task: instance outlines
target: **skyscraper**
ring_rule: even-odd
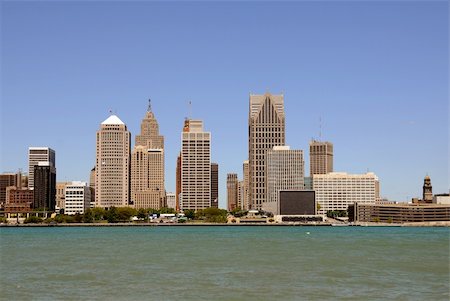
[[[56,202],[56,170],[53,165],[49,162],[40,162],[34,166],[34,197],[33,208],[41,208],[45,210],[51,211],[55,210]]]
[[[38,165],[39,162],[48,162],[55,168],[56,168],[55,159],[55,151],[52,149],[48,147],[29,147],[28,154],[28,166],[29,170],[28,177],[29,175],[28,182],[28,188],[33,190],[34,186],[34,166]]]
[[[227,207],[228,211],[231,211],[237,208],[238,202],[238,181],[237,174],[235,173],[228,173],[227,176]]]
[[[211,163],[211,207],[218,208],[218,164],[216,163]]]
[[[131,155],[131,199],[135,208],[150,208],[159,209],[165,205],[164,169],[164,137],[159,134],[159,125],[151,109],[151,104],[149,100],[148,110],[141,124],[141,134],[136,136],[134,148]]]
[[[95,189],[96,197],[95,202],[97,207],[107,208],[113,206],[117,207],[128,206],[129,201],[130,165],[130,143],[131,135],[126,126],[116,115],[112,115],[101,123],[99,132],[97,130],[96,156],[95,177],[96,188]]]
[[[190,209],[197,210],[207,208],[211,206],[211,170],[210,153],[211,147],[210,143],[211,139],[211,133],[203,131],[203,122],[199,120],[186,119],[181,137],[182,146],[181,149],[181,210]]]
[[[283,190],[304,190],[304,171],[303,150],[291,150],[289,146],[276,146],[267,152],[266,162],[267,184],[267,202],[278,202],[279,198],[279,192]]]
[[[328,173],[333,172],[333,144],[330,142],[324,142],[313,140],[310,143],[310,176],[312,180],[314,175],[319,175]]]
[[[181,151],[177,157],[176,170],[176,207],[176,211],[179,211],[181,207],[180,206],[181,185],[181,184]]]
[[[285,126],[284,99],[284,95],[274,95],[267,93],[263,95],[250,95],[249,118],[249,185],[250,205],[251,209],[261,209],[262,203],[266,201],[266,152],[276,146],[285,145]]]

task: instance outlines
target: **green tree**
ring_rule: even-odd
[[[126,222],[130,221],[131,217],[135,216],[137,214],[136,209],[129,207],[118,207],[117,209],[118,219],[119,221]]]
[[[86,223],[92,223],[94,220],[94,216],[92,211],[89,207],[85,212],[83,216],[83,222]]]
[[[175,209],[166,207],[162,207],[159,211],[160,214],[174,214],[176,213]]]
[[[148,212],[147,210],[143,208],[139,208],[137,212],[137,216],[139,219],[143,219],[147,220],[148,218]]]
[[[34,223],[42,223],[43,221],[43,219],[39,217],[35,216],[31,216],[27,218],[24,221],[25,224]]]
[[[115,223],[119,221],[119,216],[118,211],[116,207],[112,206],[107,210],[106,211],[105,217],[108,222],[111,223]]]
[[[188,210],[184,210],[184,212],[185,216],[189,219],[194,219],[195,217],[195,211],[191,209],[186,209]]]
[[[94,220],[96,221],[105,219],[105,216],[106,212],[104,208],[98,207],[96,207],[91,209],[93,217]]]

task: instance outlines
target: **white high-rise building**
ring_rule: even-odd
[[[95,200],[96,207],[108,208],[113,206],[118,207],[128,206],[129,202],[130,174],[130,143],[131,135],[126,126],[116,115],[112,115],[101,123],[100,129],[97,133],[96,154],[95,181],[95,191],[96,195]]]
[[[91,190],[86,182],[75,181],[65,186],[65,204],[64,213],[68,215],[73,215],[77,213],[84,214],[87,209],[90,208],[91,196]]]
[[[279,196],[279,192],[282,190],[304,190],[304,169],[303,150],[291,150],[289,146],[274,146],[273,149],[268,151],[266,156],[267,190],[267,203],[274,203],[278,202]]]
[[[176,209],[176,195],[177,194],[173,193],[168,192],[166,195],[167,201],[167,207],[170,208]]]
[[[28,152],[28,170],[29,168],[28,175],[28,189],[34,189],[34,167],[38,165],[39,162],[48,162],[52,168],[56,168],[55,161],[55,151],[48,147],[29,147]]]
[[[325,214],[329,211],[342,210],[347,210],[349,205],[357,202],[360,204],[375,204],[376,200],[379,199],[379,182],[378,178],[375,174],[370,172],[365,174],[349,174],[342,172],[333,172],[328,174],[316,175],[313,176],[313,189],[315,190],[316,200],[320,207],[318,214]]]
[[[207,208],[211,206],[211,144],[211,133],[203,131],[203,122],[199,120],[186,119],[181,137],[182,148],[181,146],[181,196],[180,201],[182,210],[190,209],[197,210]]]
[[[249,110],[249,185],[250,205],[251,209],[261,209],[263,204],[266,200],[267,193],[266,174],[266,153],[275,146],[285,145],[285,126],[284,99],[284,95],[274,95],[267,93],[263,95],[250,95]]]

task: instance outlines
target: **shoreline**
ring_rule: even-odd
[[[72,223],[50,224],[1,224],[0,227],[187,227],[224,227],[222,226],[231,227],[242,227],[249,226],[254,227],[258,226],[267,227],[450,227],[450,221],[446,221],[442,222],[428,222],[406,223],[399,224],[389,223],[368,223],[346,224],[341,224],[323,223],[319,224],[303,223]]]

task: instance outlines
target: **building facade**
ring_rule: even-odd
[[[101,123],[99,132],[97,132],[95,178],[95,201],[96,207],[110,208],[111,206],[120,207],[128,206],[129,202],[130,174],[130,143],[131,135],[126,126],[116,115],[112,115]]]
[[[336,172],[323,175],[313,175],[313,187],[316,193],[316,200],[320,206],[319,214],[325,214],[329,211],[343,210],[347,210],[348,206],[357,202],[360,204],[375,204],[376,200],[379,199],[379,191],[377,188],[379,184],[378,178],[374,173],[358,174],[351,174]]]
[[[50,211],[54,211],[56,206],[56,170],[51,162],[40,162],[34,166],[34,197],[33,208],[41,208]]]
[[[57,182],[56,185],[56,208],[59,209],[64,209],[65,207],[65,191],[66,185],[70,184],[72,182]]]
[[[243,178],[242,197],[242,209],[245,210],[249,210],[250,207],[249,202],[249,161],[247,160],[246,159],[243,163]]]
[[[239,189],[238,182],[238,178],[236,173],[228,173],[227,176],[227,207],[228,211],[232,211],[238,207],[238,187]]]
[[[423,196],[422,201],[426,203],[432,203],[433,201],[433,197],[431,181],[430,177],[427,175],[424,179],[423,192]]]
[[[211,207],[218,208],[219,195],[218,192],[218,181],[219,183],[218,176],[218,164],[216,163],[211,163]]]
[[[165,192],[164,151],[164,137],[159,134],[159,126],[151,107],[150,100],[148,109],[144,118],[141,123],[141,134],[136,136],[134,148],[131,155],[131,199],[135,208],[148,208],[159,209],[165,206]]]
[[[70,183],[65,186],[65,214],[70,215],[80,214],[84,214],[89,207],[90,209],[91,195],[91,190],[87,183],[79,181],[75,181]]]
[[[181,202],[182,210],[190,209],[195,210],[204,209],[211,206],[211,164],[210,160],[211,154],[211,133],[203,131],[203,122],[199,120],[186,119],[181,138]]]
[[[319,175],[328,173],[333,172],[333,144],[330,142],[323,142],[312,140],[309,145],[310,145],[310,176],[312,180],[314,175]]]
[[[167,194],[166,192],[167,206],[169,208],[177,209],[176,208],[176,195],[177,194],[168,192]]]
[[[55,158],[55,151],[48,147],[29,147],[28,152],[28,188],[34,189],[34,166],[38,165],[39,162],[49,162],[51,166],[56,169]]]
[[[284,95],[274,95],[267,93],[263,95],[250,95],[249,118],[249,192],[250,200],[249,205],[250,209],[261,209],[262,205],[266,200],[267,193],[266,188],[266,152],[276,146],[285,145],[285,124],[284,99]]]
[[[6,202],[6,188],[10,186],[15,186],[21,188],[22,182],[21,175],[20,171],[19,173],[6,173],[0,174],[0,208],[4,208],[4,206]]]
[[[304,169],[303,150],[291,150],[289,146],[274,146],[272,150],[267,151],[266,163],[267,185],[267,202],[272,203],[277,203],[279,198],[279,192],[282,190],[304,190]]]
[[[32,211],[33,204],[34,200],[34,191],[30,189],[13,186],[6,187],[6,193],[5,212],[27,212]]]
[[[177,157],[176,168],[176,193],[175,191],[176,197],[176,211],[179,211],[181,207],[180,206],[181,188],[181,151]]]

